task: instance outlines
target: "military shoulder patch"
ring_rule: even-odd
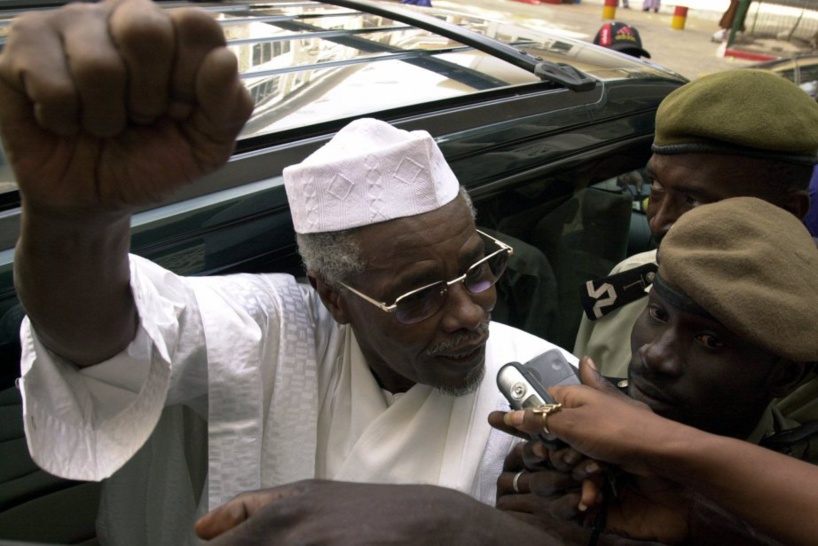
[[[591,320],[595,320],[631,302],[638,300],[646,295],[645,290],[654,280],[658,266],[653,262],[600,279],[587,281],[580,289],[581,302],[586,315]]]

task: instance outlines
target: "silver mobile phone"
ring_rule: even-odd
[[[511,362],[501,367],[497,376],[497,383],[500,390],[509,402],[513,409],[532,408],[555,402],[547,393],[547,388],[557,385],[568,385],[580,383],[577,369],[569,363],[559,349],[552,349],[523,364],[516,362]],[[550,434],[541,433],[535,436],[554,450],[564,446],[555,436]]]

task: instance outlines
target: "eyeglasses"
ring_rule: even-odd
[[[503,274],[507,266],[509,258],[513,253],[512,247],[487,234],[477,230],[486,242],[490,243],[500,248],[470,266],[464,274],[454,279],[447,281],[439,281],[413,290],[397,298],[394,303],[390,305],[376,300],[368,296],[344,283],[339,283],[353,293],[387,313],[394,313],[398,322],[408,325],[420,322],[430,317],[442,308],[447,298],[449,286],[462,281],[465,288],[472,294],[478,294],[487,290],[493,286]]]

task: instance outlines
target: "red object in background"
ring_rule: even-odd
[[[674,10],[671,26],[673,29],[680,30],[684,30],[688,12],[688,8],[683,6],[676,6]]]

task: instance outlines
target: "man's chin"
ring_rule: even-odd
[[[458,397],[468,395],[478,390],[485,376],[485,364],[477,367],[470,371],[461,383],[452,385],[444,385],[436,387],[443,394]]]

